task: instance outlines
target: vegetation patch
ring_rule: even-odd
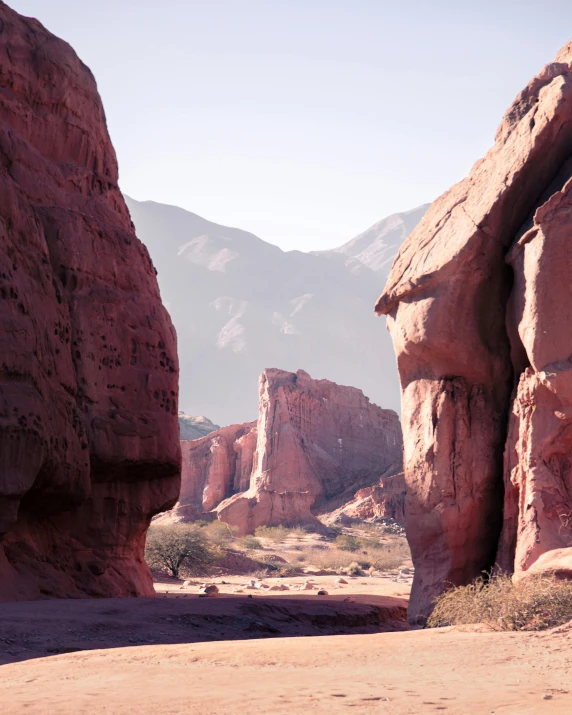
[[[167,571],[171,576],[178,578],[182,575],[199,575],[208,571],[209,567],[224,555],[220,548],[208,540],[203,528],[192,524],[170,524],[168,525],[152,525],[147,532],[145,558],[150,568]]]
[[[516,583],[507,575],[502,574],[488,579],[480,578],[466,586],[452,588],[437,598],[435,602],[435,608],[428,620],[428,626],[433,627],[483,623],[502,631],[541,630],[564,624],[572,619],[572,582],[539,576],[530,576]]]

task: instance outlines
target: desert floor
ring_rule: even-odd
[[[399,631],[408,588],[387,578],[348,578],[348,585],[336,585],[334,576],[314,576],[315,583],[327,589],[329,596],[317,596],[315,591],[230,594],[233,583],[218,584],[222,592],[217,599],[198,599],[195,584],[185,588],[168,583],[157,584],[157,599],[80,601],[0,604],[1,653],[5,664],[0,668],[1,712],[7,715],[18,713],[77,715],[96,713],[155,715],[166,713],[329,713],[348,712],[407,714],[442,712],[447,714],[572,713],[572,627],[566,627],[543,633],[495,633],[473,628]],[[302,579],[279,579],[295,587]],[[245,577],[232,577],[232,581],[244,583]]]

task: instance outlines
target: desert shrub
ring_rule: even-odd
[[[300,568],[294,565],[290,564],[286,564],[279,566],[278,571],[280,576],[287,577],[292,577],[298,575],[300,572]]]
[[[255,536],[251,535],[244,535],[239,541],[240,546],[247,550],[261,550],[264,548],[261,542]]]
[[[211,542],[219,546],[226,546],[232,542],[236,536],[237,528],[218,520],[205,524],[203,528],[206,538]]]
[[[399,567],[402,563],[410,558],[410,551],[407,543],[405,540],[392,542],[385,544],[378,545],[373,549],[369,550],[368,553],[372,566],[377,570],[393,570]]]
[[[298,526],[299,527],[295,527],[290,530],[290,535],[295,538],[295,539],[300,540],[304,538],[308,535],[308,531],[302,527]]]
[[[361,545],[360,539],[354,536],[347,534],[342,534],[337,536],[334,543],[337,548],[345,551],[354,552],[360,549]]]
[[[363,570],[361,564],[355,561],[349,564],[344,570],[347,575],[354,576],[358,576],[363,575]]]
[[[261,526],[256,528],[255,533],[257,537],[266,539],[271,541],[274,543],[281,543],[287,538],[291,530],[283,526],[267,527],[269,526]]]
[[[173,577],[178,578],[183,571],[190,575],[197,575],[206,571],[216,560],[222,556],[220,549],[209,543],[201,528],[193,524],[172,524],[151,526],[147,533],[145,553],[145,558],[150,568],[167,570]]]
[[[350,552],[335,548],[329,548],[331,549],[316,551],[312,550],[307,556],[307,560],[309,564],[318,568],[328,570],[338,571],[349,566],[354,560],[354,555]]]
[[[530,576],[516,583],[505,574],[492,577],[489,581],[481,578],[466,586],[454,587],[447,591],[436,599],[434,611],[427,621],[430,627],[467,624],[485,623],[497,629],[508,631],[531,630],[541,630],[564,624],[572,619],[572,581],[562,581],[540,576]]]

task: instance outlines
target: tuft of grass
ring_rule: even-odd
[[[337,548],[346,551],[353,552],[357,551],[362,547],[361,540],[354,536],[347,534],[343,534],[336,537],[334,543]]]
[[[374,549],[368,550],[368,554],[371,565],[375,570],[384,571],[390,571],[396,569],[405,561],[410,558],[410,552],[408,544],[405,540],[401,540],[383,544],[377,544]]]
[[[202,528],[206,537],[210,542],[222,547],[228,545],[234,541],[236,537],[237,528],[219,520],[204,524]]]
[[[308,531],[302,527],[298,526],[299,527],[295,527],[290,530],[290,535],[296,539],[297,540],[301,540],[308,536]]]
[[[263,546],[261,542],[255,536],[251,535],[245,535],[238,541],[239,545],[243,548],[247,550],[262,550]]]
[[[269,526],[261,526],[256,528],[255,533],[257,537],[269,540],[277,544],[283,542],[288,537],[291,532],[291,530],[283,526],[267,527]]]
[[[572,620],[572,582],[539,576],[529,576],[514,584],[509,576],[501,574],[487,580],[480,578],[466,586],[454,587],[447,591],[436,599],[434,610],[427,622],[428,627],[484,623],[502,631],[536,631],[558,626]]]

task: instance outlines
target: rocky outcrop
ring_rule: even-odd
[[[181,441],[182,455],[182,480],[179,500],[171,511],[158,517],[158,521],[193,521],[199,519],[215,519],[217,514],[213,511],[225,499],[233,494],[248,490],[257,440],[256,422],[221,428],[200,439]]]
[[[405,506],[406,488],[403,472],[387,477],[382,477],[377,484],[357,490],[353,498],[331,514],[328,520],[334,522],[350,521],[354,519],[362,521],[366,520],[373,521],[383,519],[390,519],[401,525],[405,525]]]
[[[222,428],[199,440],[182,443],[183,461],[181,498],[175,508],[160,519],[187,520],[216,517],[237,527],[240,534],[251,533],[260,525],[297,524],[317,524],[316,514],[333,509],[334,500],[352,500],[357,489],[379,483],[382,475],[396,474],[401,468],[402,441],[399,420],[395,412],[375,406],[357,388],[340,386],[327,380],[313,380],[304,370],[293,373],[275,369],[266,369],[260,379],[259,421]]]
[[[145,247],[138,241],[118,185],[118,168],[94,78],[68,45],[47,32],[36,20],[24,18],[0,3],[0,599],[30,599],[46,597],[153,595],[152,583],[143,559],[145,532],[152,516],[176,502],[180,482],[177,413],[178,370],[175,333],[159,296],[154,269]]]
[[[571,544],[572,532],[566,515],[572,513],[572,486],[570,464],[572,424],[572,339],[569,276],[572,260],[569,237],[572,230],[572,166],[572,47],[570,43],[519,95],[503,119],[493,149],[473,167],[471,174],[436,201],[401,249],[376,309],[386,315],[397,355],[402,391],[405,472],[407,484],[407,532],[416,569],[410,606],[410,618],[423,620],[431,609],[432,600],[450,584],[464,584],[498,564],[508,572],[528,569],[544,552]]]

